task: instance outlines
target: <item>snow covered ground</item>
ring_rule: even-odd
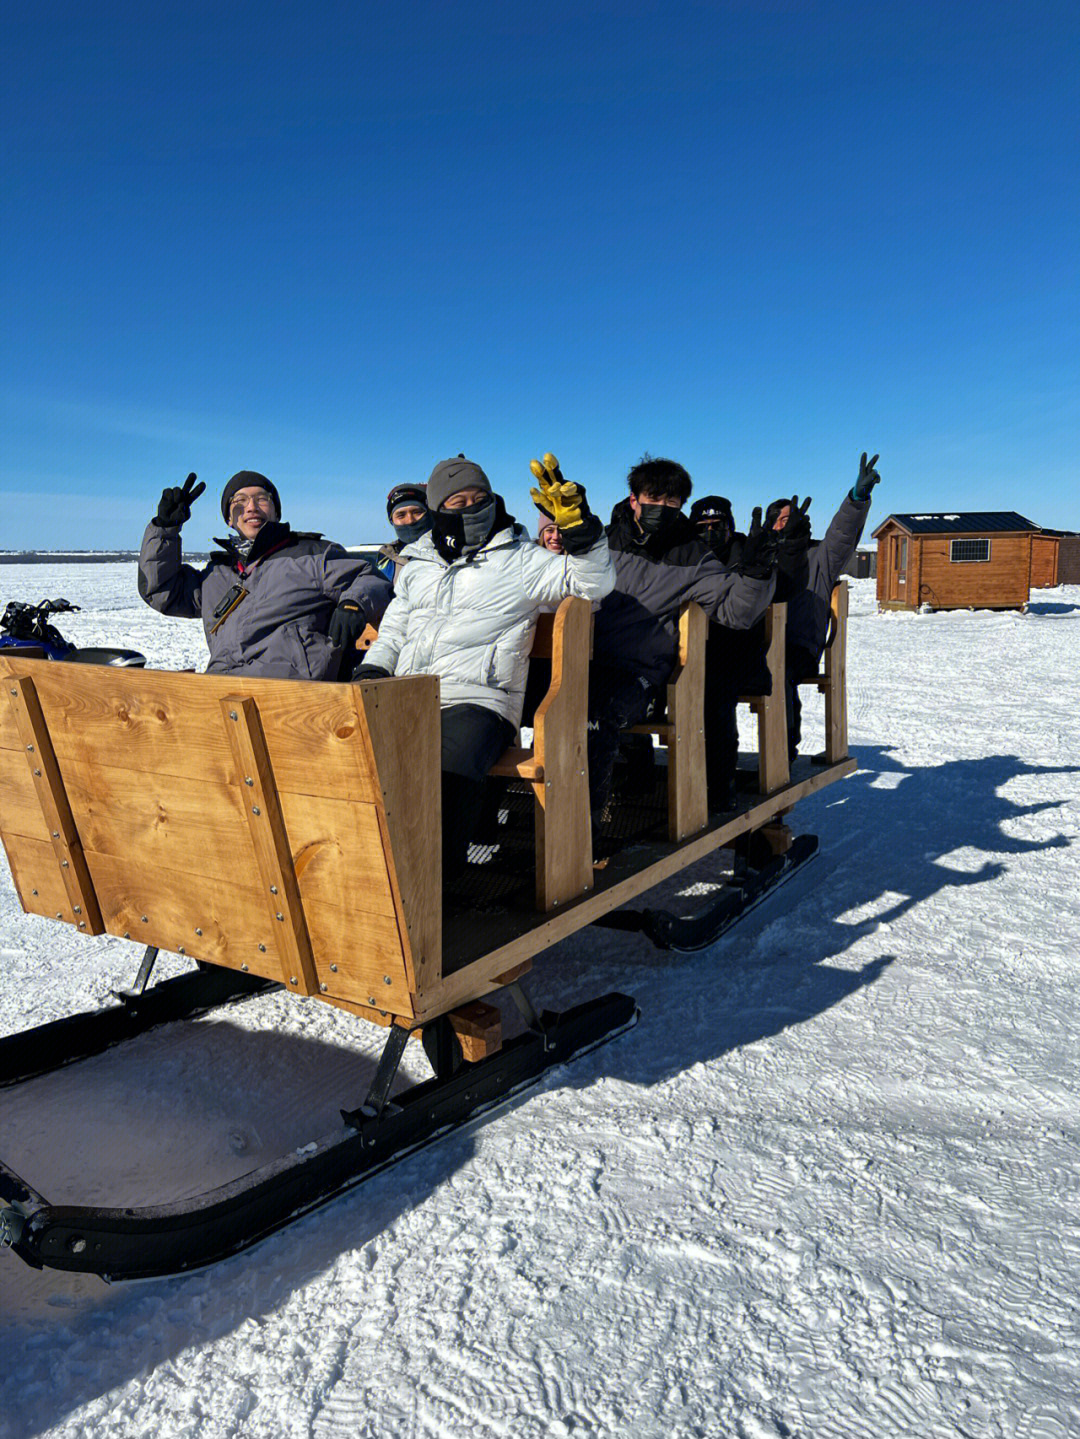
[[[821,834],[821,856],[712,951],[677,958],[611,930],[574,936],[536,967],[536,997],[561,1004],[615,987],[637,996],[643,1019],[633,1032],[556,1074],[509,1109],[415,1156],[247,1253],[190,1277],[117,1285],[30,1269],[0,1251],[0,1435],[211,1436],[737,1436],[746,1439],[961,1435],[974,1439],[1065,1439],[1080,1434],[1080,848],[1080,587],[1038,592],[1030,613],[876,614],[873,580],[853,582],[849,722],[859,773],[797,807],[794,827]],[[358,1098],[377,1052],[377,1033],[319,1005],[273,995],[209,1020],[161,1032],[0,1098],[0,1155],[50,1196],[140,1203],[192,1191],[334,1125],[339,1104]],[[136,948],[24,915],[0,860],[0,1034],[98,1002],[135,967]],[[203,662],[200,627],[156,616],[137,600],[133,565],[5,566],[1,600],[63,594],[85,608],[62,625],[75,642],[132,645],[172,668]],[[808,705],[805,748],[820,748],[820,703]]]

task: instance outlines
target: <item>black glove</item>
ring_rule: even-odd
[[[391,673],[383,668],[363,661],[353,670],[352,679],[356,682],[361,682],[392,677]]]
[[[357,601],[349,599],[341,600],[331,615],[328,628],[328,637],[332,645],[346,652],[354,651],[356,643],[365,629],[368,622],[363,610]]]
[[[737,567],[737,572],[747,577],[765,580],[773,573],[776,557],[778,536],[776,532],[763,528],[761,507],[754,507],[751,524],[744,543]]]
[[[604,534],[605,528],[601,519],[587,509],[582,498],[583,517],[581,522],[573,528],[565,530],[560,527],[559,531],[565,553],[571,555],[580,555],[591,549]]]
[[[871,499],[873,487],[880,482],[880,476],[874,468],[880,455],[876,454],[868,462],[866,452],[862,452],[859,476],[851,492],[851,499],[856,502],[866,502]]]
[[[808,550],[811,539],[811,525],[807,512],[812,500],[808,496],[800,508],[796,495],[791,497],[789,514],[783,529],[775,532],[777,580],[774,601],[789,601],[797,593],[806,589],[809,580],[808,563]]]
[[[190,517],[192,503],[203,493],[206,487],[205,483],[194,484],[197,477],[195,473],[190,473],[182,487],[169,487],[164,490],[160,499],[154,521],[160,526],[180,528]]]

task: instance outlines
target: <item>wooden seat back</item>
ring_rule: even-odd
[[[592,606],[587,600],[570,596],[562,601],[554,615],[539,615],[530,657],[551,660],[551,684],[534,717],[532,749],[516,747],[506,750],[489,772],[494,776],[524,779],[532,785],[535,802],[536,878],[536,907],[546,912],[588,892],[593,886],[591,818],[589,808],[587,751],[588,685],[592,629]]]
[[[832,764],[848,757],[846,674],[847,640],[850,587],[845,579],[835,586],[831,597],[829,637],[825,647],[823,673],[798,683],[813,686],[823,693],[825,708],[825,762]]]
[[[0,832],[24,910],[68,921],[86,933],[107,933],[281,981],[294,993],[315,995],[373,1017],[412,1016],[417,996],[441,980],[441,886],[438,680],[431,677],[348,685],[62,664],[0,655]]]
[[[740,702],[750,707],[758,722],[759,791],[767,795],[787,785],[790,780],[790,766],[788,750],[786,688],[786,631],[787,603],[774,603],[767,609],[765,622],[767,650],[766,661],[772,681],[770,695],[740,696]]]
[[[670,840],[679,841],[704,829],[708,822],[705,737],[704,728],[705,648],[708,632],[708,618],[697,603],[688,602],[679,610],[677,662],[667,686],[666,717],[663,721],[630,727],[630,733],[657,735],[668,750],[668,832]]]

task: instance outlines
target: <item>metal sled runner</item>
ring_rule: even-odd
[[[542,952],[712,852],[773,831],[768,861],[689,930],[654,910],[640,927],[658,943],[691,950],[706,943],[814,847],[784,838],[778,819],[798,801],[854,769],[838,728],[825,765],[761,766],[764,786],[730,815],[710,817],[705,810],[699,679],[704,631],[699,610],[683,616],[681,663],[669,690],[668,767],[660,771],[658,804],[602,866],[594,867],[587,798],[586,711],[590,633],[588,604],[568,599],[541,636],[552,664],[552,686],[537,712],[532,750],[509,750],[494,770],[507,778],[526,821],[528,871],[494,903],[480,891],[499,865],[474,865],[459,891],[444,895],[441,871],[439,681],[418,676],[347,685],[64,665],[0,654],[0,832],[23,909],[70,924],[87,937],[108,933],[197,961],[196,972],[149,986],[149,969],[111,1006],[0,1041],[0,1086],[67,1064],[163,1023],[199,1014],[275,985],[375,1022],[387,1031],[382,1061],[366,1092],[342,1096],[343,1129],[228,1185],[179,1204],[131,1210],[53,1203],[0,1159],[0,1238],[27,1262],[121,1278],[181,1271],[233,1253],[449,1129],[507,1100],[546,1071],[629,1029],[637,1015],[633,1000],[615,993],[559,1014],[536,1015],[519,981]],[[407,1038],[420,1034],[434,1078],[390,1097]],[[500,1009],[489,1000],[501,990],[515,998],[524,1018],[524,1032],[503,1044]],[[773,631],[782,655],[782,612],[778,606]],[[844,712],[841,682],[832,712]]]

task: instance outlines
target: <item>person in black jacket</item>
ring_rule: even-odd
[[[710,618],[736,629],[747,629],[765,612],[773,593],[776,540],[757,523],[745,540],[737,568],[727,568],[712,554],[682,510],[693,485],[686,469],[674,461],[646,456],[628,472],[629,497],[615,506],[607,533],[616,568],[616,589],[602,602],[595,619],[593,664],[590,672],[589,741],[590,801],[597,824],[609,795],[621,731],[644,720],[658,700],[657,689],[667,682],[676,660],[677,613],[685,601],[697,601]]]

